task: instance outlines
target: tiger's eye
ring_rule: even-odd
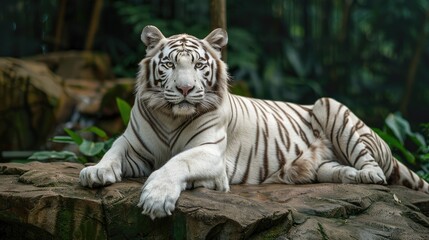
[[[171,68],[175,66],[174,65],[172,62],[166,62],[165,65],[167,68]]]
[[[196,68],[200,68],[204,65],[200,62],[197,62],[195,65]]]

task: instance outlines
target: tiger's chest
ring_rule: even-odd
[[[215,111],[189,118],[170,118],[163,115],[147,111],[139,111],[141,119],[132,121],[128,130],[127,136],[130,138],[133,136],[132,142],[136,143],[134,147],[138,147],[143,156],[149,161],[154,163],[154,169],[160,169],[165,163],[183,152],[216,142],[217,140],[226,139],[226,128],[225,115],[219,111]],[[219,153],[223,155],[225,149],[220,149]]]

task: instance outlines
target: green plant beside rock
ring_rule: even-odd
[[[96,126],[92,126],[76,131],[66,128],[64,130],[67,136],[56,136],[51,140],[57,143],[74,144],[78,145],[78,149],[81,154],[78,156],[75,154],[68,151],[44,151],[36,152],[27,159],[29,160],[45,161],[49,159],[56,159],[64,161],[77,161],[82,163],[86,163],[93,159],[100,159],[111,147],[116,137],[109,137],[105,131]],[[116,102],[123,122],[125,126],[127,125],[130,117],[131,106],[125,101],[119,98],[116,98]],[[84,138],[82,134],[88,132],[95,134],[102,141],[91,141]]]

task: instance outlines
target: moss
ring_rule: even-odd
[[[174,239],[177,240],[182,239],[186,239],[186,218],[183,214],[178,212],[173,215],[173,232],[172,234]]]
[[[98,210],[94,208],[87,204],[81,211],[76,211],[76,205],[78,209],[82,206],[78,206],[79,202],[75,203],[75,199],[69,199],[66,201],[62,201],[61,206],[57,214],[56,228],[56,232],[55,236],[59,239],[65,240],[72,239],[106,239],[105,226],[98,219],[99,216],[93,216]],[[79,216],[77,219],[75,214],[79,212]]]
[[[73,239],[74,220],[74,216],[73,212],[72,212],[74,208],[69,206],[65,206],[67,207],[62,207],[59,212],[58,210],[56,221],[56,236],[60,239],[66,240]]]
[[[80,221],[78,228],[78,232],[76,233],[75,231],[75,235],[80,233],[80,236],[74,236],[75,238],[82,239],[89,239],[93,240],[98,239],[106,239],[107,237],[104,229],[105,227],[101,222],[97,221],[97,219],[95,215],[93,218],[94,209],[93,209],[89,206],[85,206],[85,209],[83,213],[84,218]]]

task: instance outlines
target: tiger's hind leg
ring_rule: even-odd
[[[373,132],[369,128],[352,113],[347,107],[332,99],[326,98],[321,98],[314,104],[311,122],[316,134],[323,135],[332,143],[334,153],[338,159],[339,165],[342,168],[349,166],[356,169],[355,183],[363,183],[386,184],[386,180],[385,173],[377,161],[383,161],[379,156],[374,156],[374,152],[368,148],[368,144],[365,140],[368,133]],[[339,168],[335,164],[331,163],[326,166]],[[327,171],[326,167],[323,168]]]

